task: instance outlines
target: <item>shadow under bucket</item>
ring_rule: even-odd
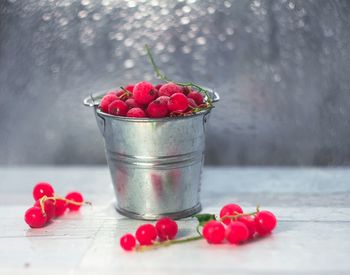
[[[191,116],[181,117],[170,117],[157,119],[147,118],[133,118],[112,116],[101,111],[98,106],[103,94],[99,94],[85,99],[83,103],[87,106],[93,107],[98,126],[104,138],[106,156],[117,200],[116,208],[118,212],[131,218],[153,220],[166,216],[176,219],[187,217],[201,211],[200,196],[201,173],[204,159],[205,139],[205,126],[210,110],[203,111]],[[209,94],[216,103],[219,99],[219,95],[211,90]]]

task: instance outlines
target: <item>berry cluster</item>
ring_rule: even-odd
[[[251,239],[253,239],[256,234],[261,237],[265,236],[271,233],[276,226],[277,222],[276,218],[272,212],[264,210],[260,211],[257,207],[257,211],[252,213],[244,213],[241,207],[236,204],[227,204],[220,210],[220,219],[216,220],[211,214],[201,214],[197,215],[198,220],[204,219],[203,228],[202,232],[204,239],[206,239],[208,243],[215,244],[222,243],[225,239],[232,244],[239,244]]]
[[[90,204],[89,202],[85,202],[81,193],[77,192],[71,192],[67,194],[64,198],[60,197],[56,197],[54,194],[54,190],[51,184],[44,182],[39,182],[34,186],[33,191],[33,197],[35,201],[34,205],[26,210],[24,218],[26,223],[32,228],[39,228],[44,226],[53,219],[63,215],[68,208],[71,211],[78,211],[83,204]]]
[[[154,245],[157,238],[158,237],[160,241],[165,241],[174,239],[178,231],[178,226],[176,222],[170,218],[164,217],[157,221],[155,226],[149,223],[139,226],[135,234],[135,238],[132,234],[128,233],[124,235],[120,238],[120,244],[123,249],[127,251],[133,250],[136,246],[136,240],[139,242],[140,246],[150,246]]]
[[[202,93],[195,90],[188,86],[180,86],[172,82],[161,84],[154,86],[148,82],[144,81],[133,85],[129,85],[116,91],[112,91],[103,96],[99,106],[100,110],[106,113],[116,116],[124,116],[138,118],[143,118],[147,117],[152,118],[158,118],[190,115],[209,108]]]
[[[278,223],[273,213],[265,210],[260,211],[258,206],[256,211],[251,213],[244,213],[241,207],[236,204],[227,204],[221,209],[219,217],[213,214],[200,214],[193,216],[198,219],[197,231],[199,235],[181,239],[174,239],[178,231],[178,227],[176,222],[169,218],[162,218],[158,220],[155,226],[148,224],[141,225],[136,232],[135,237],[131,234],[126,234],[120,238],[120,244],[123,249],[127,251],[135,250],[138,251],[165,246],[173,244],[184,243],[201,239],[205,239],[210,244],[220,244],[226,239],[229,244],[241,244],[256,237],[263,237],[271,233]],[[158,235],[160,242],[155,241]],[[139,246],[136,245],[136,239],[139,243]],[[200,229],[202,226],[202,232]]]

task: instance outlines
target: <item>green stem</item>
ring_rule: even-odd
[[[130,95],[131,93],[122,86],[119,87],[124,91],[126,95]]]
[[[200,224],[199,224],[196,226],[196,230],[199,235],[202,236],[202,234],[199,229],[200,228]]]
[[[169,240],[162,242],[156,242],[151,245],[148,246],[144,245],[137,246],[135,250],[138,251],[144,251],[158,248],[163,247],[169,246],[175,244],[185,243],[202,239],[203,238],[200,234],[200,236],[195,236],[187,238],[174,240]]]
[[[196,84],[191,82],[177,82],[173,81],[168,78],[161,72],[159,68],[156,64],[154,60],[153,56],[150,49],[148,45],[146,43],[145,47],[147,54],[147,55],[158,78],[166,82],[172,82],[180,86],[188,86],[192,88],[196,88],[199,92],[203,93],[206,97],[207,102],[208,104],[208,108],[203,108],[205,109],[209,109],[213,107],[212,100],[210,96],[209,95],[208,90],[207,90],[199,85]]]

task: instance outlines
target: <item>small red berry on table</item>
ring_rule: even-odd
[[[44,204],[44,211],[46,215],[47,219],[47,222],[51,220],[51,219],[55,217],[55,207],[54,200],[48,199],[46,200],[45,200],[43,204]],[[39,200],[35,202],[33,206],[36,207],[41,208],[40,200]]]
[[[47,218],[40,207],[37,207],[36,206],[29,208],[25,213],[25,222],[32,228],[39,228],[43,227],[46,223],[47,222]]]
[[[237,244],[241,243],[245,241],[249,238],[249,231],[247,227],[244,223],[237,221],[232,221],[231,223],[227,225],[226,230],[226,239],[232,244]]]
[[[234,215],[243,213],[243,211],[241,207],[239,205],[235,204],[228,204],[223,207],[222,208],[220,212],[220,218],[222,218],[225,216],[232,216]],[[231,219],[229,218],[225,218],[221,221],[227,225],[231,222]]]
[[[63,215],[67,209],[67,204],[65,200],[61,199],[56,199],[55,202],[55,217],[58,217]]]
[[[36,184],[33,189],[33,194],[34,200],[38,200],[44,196],[50,197],[54,196],[54,190],[51,184],[50,184],[46,182],[40,182]]]
[[[224,240],[225,236],[225,230],[224,226],[221,222],[213,220],[208,222],[204,225],[203,230],[204,231],[202,231],[204,239],[206,239],[208,243],[213,244],[218,244],[222,242]]]
[[[249,238],[253,238],[254,235],[256,231],[255,219],[251,216],[242,216],[237,218],[237,221],[244,223],[247,227],[249,232]]]
[[[259,212],[258,212],[255,217],[256,232],[261,236],[264,236],[272,232],[272,230],[276,227],[277,221],[275,215],[269,211],[264,210]]]
[[[152,245],[152,243],[156,240],[157,236],[157,232],[155,227],[151,224],[143,224],[137,229],[136,234],[135,233],[136,238],[141,245]]]
[[[123,249],[127,251],[131,251],[136,245],[136,241],[135,237],[131,234],[128,233],[128,234],[123,235],[120,239],[120,244]]]
[[[156,228],[159,239],[164,241],[165,240],[169,240],[173,239],[176,235],[178,231],[178,226],[176,222],[170,218],[166,217],[162,217],[164,218],[159,219],[156,224]]]
[[[67,208],[71,211],[76,211],[80,209],[81,205],[82,204],[75,204],[68,202],[71,201],[79,203],[82,203],[84,200],[82,194],[78,192],[71,192],[67,194],[65,198],[70,201],[67,202]]]

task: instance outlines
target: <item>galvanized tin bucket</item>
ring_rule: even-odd
[[[165,216],[177,219],[193,215],[201,210],[199,194],[200,190],[201,172],[204,158],[205,140],[205,126],[210,111],[204,111],[191,116],[172,118],[163,118],[159,119],[118,117],[112,116],[103,112],[97,108],[103,94],[98,94],[84,99],[84,105],[93,107],[99,129],[104,138],[106,155],[117,199],[116,210],[126,216],[138,219],[153,220]],[[213,102],[217,102],[219,98],[218,93],[210,92]]]

